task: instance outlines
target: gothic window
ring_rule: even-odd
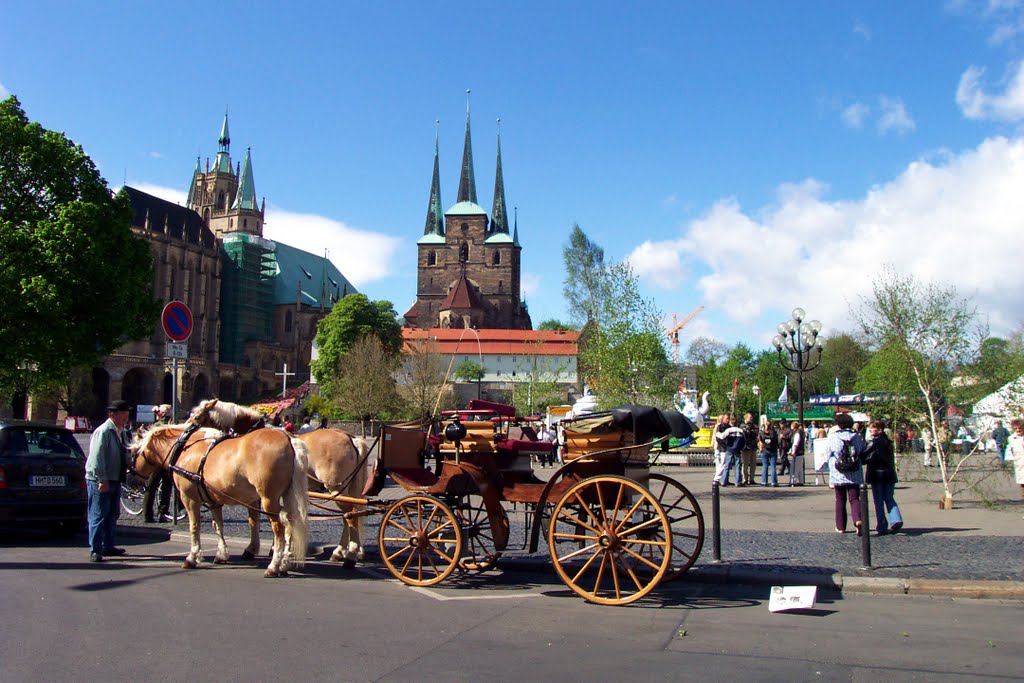
[[[503,281],[499,281],[498,286],[498,291],[499,293],[503,292]]]
[[[427,256],[427,265],[432,266],[436,265],[436,251],[430,251]]]
[[[500,265],[501,261],[501,255],[499,251],[495,251],[493,254],[493,258],[492,261],[493,265]]]
[[[210,218],[210,210],[208,207],[204,209],[203,215],[204,221],[208,224],[209,224]]]
[[[222,191],[220,191],[217,196],[217,199],[215,208],[218,210],[223,210],[225,207],[225,193]]]
[[[469,259],[469,245],[463,242],[460,246],[459,259],[461,263],[466,263]]]
[[[247,219],[243,219],[243,229],[247,229]]]
[[[292,330],[293,322],[293,315],[291,310],[287,310],[285,315],[284,326],[284,332],[289,334]]]

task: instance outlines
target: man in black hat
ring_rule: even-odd
[[[91,562],[102,562],[105,556],[124,555],[126,550],[115,546],[116,527],[120,506],[120,488],[126,474],[128,462],[128,453],[121,436],[130,416],[131,406],[125,400],[117,400],[107,407],[108,419],[93,432],[86,467],[90,556]]]

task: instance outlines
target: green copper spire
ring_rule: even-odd
[[[424,235],[434,235],[443,236],[444,232],[439,179],[438,120],[435,120],[435,152],[432,179]]]
[[[503,180],[500,139],[500,126],[501,118],[497,119],[498,129],[496,170],[491,223],[489,233],[494,234],[500,233],[509,234],[509,229]]]
[[[197,159],[188,193],[187,202],[186,206],[189,208],[195,208],[197,205],[196,198],[198,179],[201,172],[200,159],[197,155]]]
[[[232,206],[233,209],[244,209],[259,210],[256,199],[252,168],[251,159],[251,149],[247,148],[246,155],[241,169],[240,178],[237,195]]]
[[[471,91],[467,89],[467,102],[466,125],[463,160],[458,191],[457,202],[466,202],[477,203],[474,169],[471,144],[470,125],[470,110],[469,95]]]
[[[220,173],[231,173],[231,163],[229,151],[230,143],[230,136],[228,130],[228,115],[226,110],[218,142],[218,152],[216,156],[214,167],[214,171]]]

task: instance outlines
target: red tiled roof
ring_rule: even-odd
[[[504,330],[486,329],[478,330],[435,328],[430,329],[414,328],[404,328],[403,335],[407,352],[411,342],[424,339],[433,339],[438,345],[441,354],[472,354],[478,352],[485,355],[548,355],[571,356],[577,355],[577,343],[580,335],[579,331],[521,330]]]

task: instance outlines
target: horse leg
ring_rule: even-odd
[[[246,560],[252,560],[258,555],[260,548],[259,525],[260,519],[260,515],[259,511],[249,507],[248,521],[250,532],[250,542],[243,552],[242,557]]]
[[[196,568],[202,560],[202,554],[200,532],[201,511],[199,502],[191,498],[184,498],[184,502],[189,519],[189,526],[191,545],[190,550],[183,564],[183,568],[191,569]]]
[[[228,560],[228,552],[223,533],[223,507],[215,507],[211,509],[212,524],[218,539],[218,550],[214,560],[214,564],[226,564]]]
[[[273,535],[273,548],[271,561],[264,575],[269,578],[280,576],[288,571],[285,561],[285,552],[284,525],[280,518],[280,506],[278,502],[263,498],[263,508],[268,514]]]

